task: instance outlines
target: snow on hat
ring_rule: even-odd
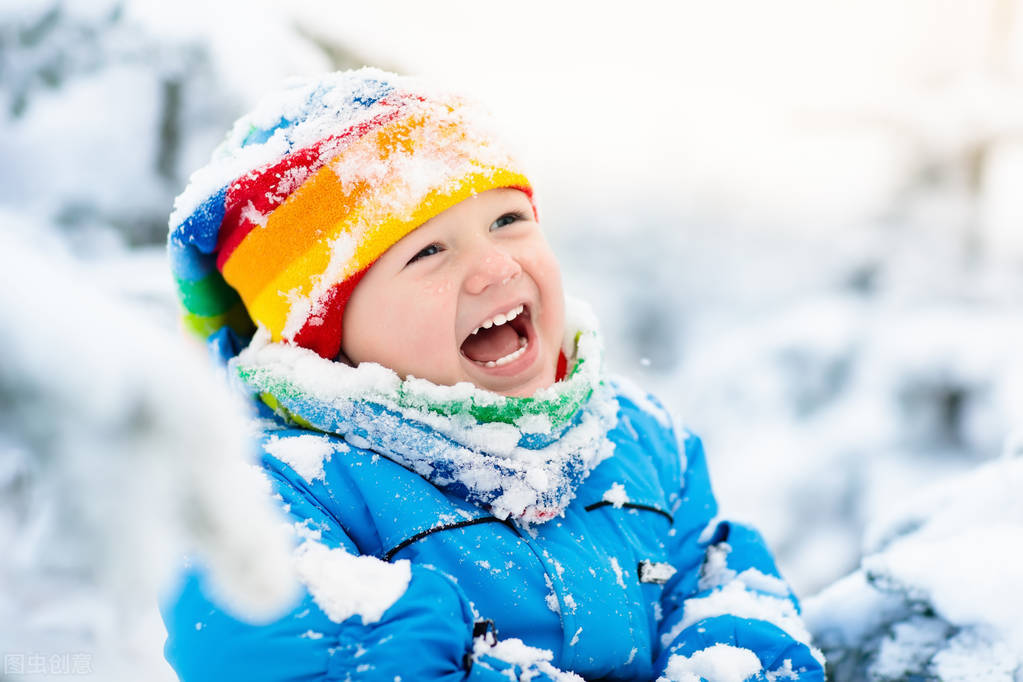
[[[473,194],[496,188],[515,187],[532,196],[529,182],[476,105],[411,78],[366,68],[297,82],[261,102],[254,111],[237,122],[208,165],[193,174],[185,191],[177,199],[170,220],[169,251],[186,328],[206,338],[227,327],[246,337],[257,323],[268,329],[273,340],[294,343],[332,359],[339,353],[344,307],[361,276],[381,254],[416,227]]]

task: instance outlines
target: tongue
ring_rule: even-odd
[[[462,353],[470,359],[479,362],[494,361],[519,349],[518,334],[508,323],[486,329],[482,329],[474,335],[470,335],[468,339],[461,346]]]

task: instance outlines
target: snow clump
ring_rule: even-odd
[[[1013,681],[1023,672],[1023,620],[1018,616],[1023,605],[1023,587],[1019,579],[1019,567],[1023,559],[1023,504],[1018,493],[1023,485],[1023,458],[1004,458],[984,465],[967,476],[956,476],[913,497],[868,529],[865,556],[860,569],[805,602],[806,621],[826,654],[835,679],[897,680],[917,676],[947,680],[976,679]]]

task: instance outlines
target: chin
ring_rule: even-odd
[[[538,386],[527,386],[504,390],[491,389],[495,392],[508,397],[530,397],[542,386],[536,385]]]
[[[531,397],[538,391],[549,387],[554,384],[555,374],[554,369],[552,368],[534,377],[523,380],[519,382],[500,382],[501,385],[492,385],[498,382],[486,382],[493,384],[489,386],[481,386],[481,387],[499,394],[510,397]]]

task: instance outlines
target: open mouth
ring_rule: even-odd
[[[532,325],[529,309],[523,303],[511,309],[496,315],[482,322],[463,342],[460,351],[468,359],[483,367],[491,368],[503,366],[515,361],[525,353],[532,337]]]

